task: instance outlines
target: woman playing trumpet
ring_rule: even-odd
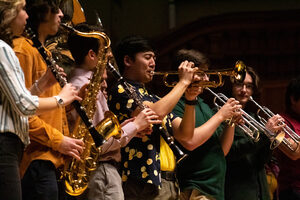
[[[257,199],[264,200],[269,200],[270,198],[265,170],[265,164],[270,160],[272,153],[270,149],[270,140],[265,134],[261,133],[259,142],[255,142],[240,129],[236,128],[234,136],[234,140],[230,152],[226,158],[227,162],[227,168],[225,186],[225,199],[232,200],[253,200]],[[228,87],[231,95],[227,95],[237,99],[242,104],[242,109],[254,117],[254,113],[250,113],[249,98],[257,93],[259,77],[251,67],[247,67],[247,72],[244,81],[241,83],[233,82],[232,87]],[[275,115],[266,122],[266,128],[272,132],[276,132],[283,127],[278,123],[284,119],[280,115]]]

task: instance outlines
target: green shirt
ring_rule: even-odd
[[[227,163],[227,167],[225,189],[225,196],[226,200],[268,200],[270,199],[268,187],[265,170],[264,166],[271,157],[270,144],[269,139],[262,133],[260,133],[260,140],[256,143],[241,130],[238,126],[235,130],[234,141],[230,150],[230,151],[226,157]]]
[[[179,183],[181,190],[190,189],[196,189],[207,195],[212,197],[218,200],[224,200],[224,185],[225,179],[226,163],[223,151],[219,139],[219,135],[223,132],[219,127],[214,134],[203,144],[194,150],[189,152],[189,156],[178,166],[178,170],[177,174]],[[195,106],[196,118],[196,122],[195,127],[201,126],[213,116],[213,112],[206,103],[205,104],[201,98],[198,98],[198,102]],[[173,111],[177,115],[181,117],[183,116],[185,103],[182,97],[176,106]]]

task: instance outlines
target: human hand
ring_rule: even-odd
[[[78,96],[78,90],[77,92],[76,87],[72,86],[73,85],[69,83],[65,85],[59,94],[59,95],[62,99],[64,103],[65,106],[69,105],[71,103],[75,100],[77,100],[81,101],[82,99],[82,98]]]
[[[186,90],[184,96],[185,94],[185,99],[190,100],[190,101],[195,100],[197,96],[203,92],[203,91],[202,87],[200,87],[196,85],[191,84]]]
[[[83,85],[79,90],[78,95],[78,96],[82,98],[83,99],[86,97],[88,84]]]
[[[47,70],[45,74],[41,77],[41,80],[47,84],[41,84],[42,86],[40,89],[43,91],[49,88],[55,84],[57,83],[57,81],[53,73],[50,68],[47,68]],[[57,71],[59,75],[60,76],[64,78],[66,77],[66,73],[65,73],[63,68],[62,68],[57,65],[56,64]]]
[[[181,82],[185,85],[190,85],[193,80],[195,72],[199,69],[196,67],[194,67],[194,63],[192,62],[185,61],[181,63],[178,69],[179,77],[179,82]]]
[[[148,127],[141,131],[136,134],[135,137],[143,138],[145,135],[151,135],[151,134],[153,130],[153,125],[152,124],[148,126]]]
[[[135,123],[137,130],[137,132],[141,132],[142,131],[148,127],[152,124],[158,124],[163,122],[157,118],[159,118],[159,117],[154,111],[149,108],[146,108],[143,110],[136,116],[134,121],[133,122]]]
[[[243,107],[238,103],[240,102],[234,99],[235,98],[231,98],[227,100],[227,101],[221,108],[217,113],[221,118],[223,122],[224,121],[228,119],[239,119],[241,115],[241,111],[239,110]]]
[[[265,125],[266,128],[270,131],[274,133],[276,133],[283,130],[283,128],[287,125],[281,122],[284,122],[284,118],[283,118],[279,115],[277,114],[268,119],[267,123]]]
[[[65,155],[70,156],[78,160],[81,160],[80,155],[83,151],[84,146],[84,142],[82,140],[71,138],[67,136],[64,136],[62,141],[58,149],[59,152]]]

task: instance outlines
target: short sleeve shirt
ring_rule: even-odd
[[[151,135],[147,135],[142,138],[134,137],[122,151],[121,171],[122,179],[124,182],[130,177],[145,183],[153,184],[158,186],[161,185],[160,170],[160,132],[155,125],[153,127],[153,131]],[[111,91],[108,99],[109,109],[115,114],[116,114],[120,122],[131,117],[131,113],[138,107],[138,103],[127,95],[122,85],[119,82]],[[156,96],[149,93],[143,84],[138,83],[127,80],[130,87],[132,87],[142,101],[148,101],[153,103],[159,100],[159,97]],[[164,118],[163,123],[167,129],[170,134],[172,134],[171,122],[176,116],[171,113]]]

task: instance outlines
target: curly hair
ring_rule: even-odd
[[[0,0],[0,39],[1,39],[11,46],[12,46],[13,32],[10,26],[10,25],[17,15],[20,10],[21,7],[20,7],[24,2],[24,0]]]

